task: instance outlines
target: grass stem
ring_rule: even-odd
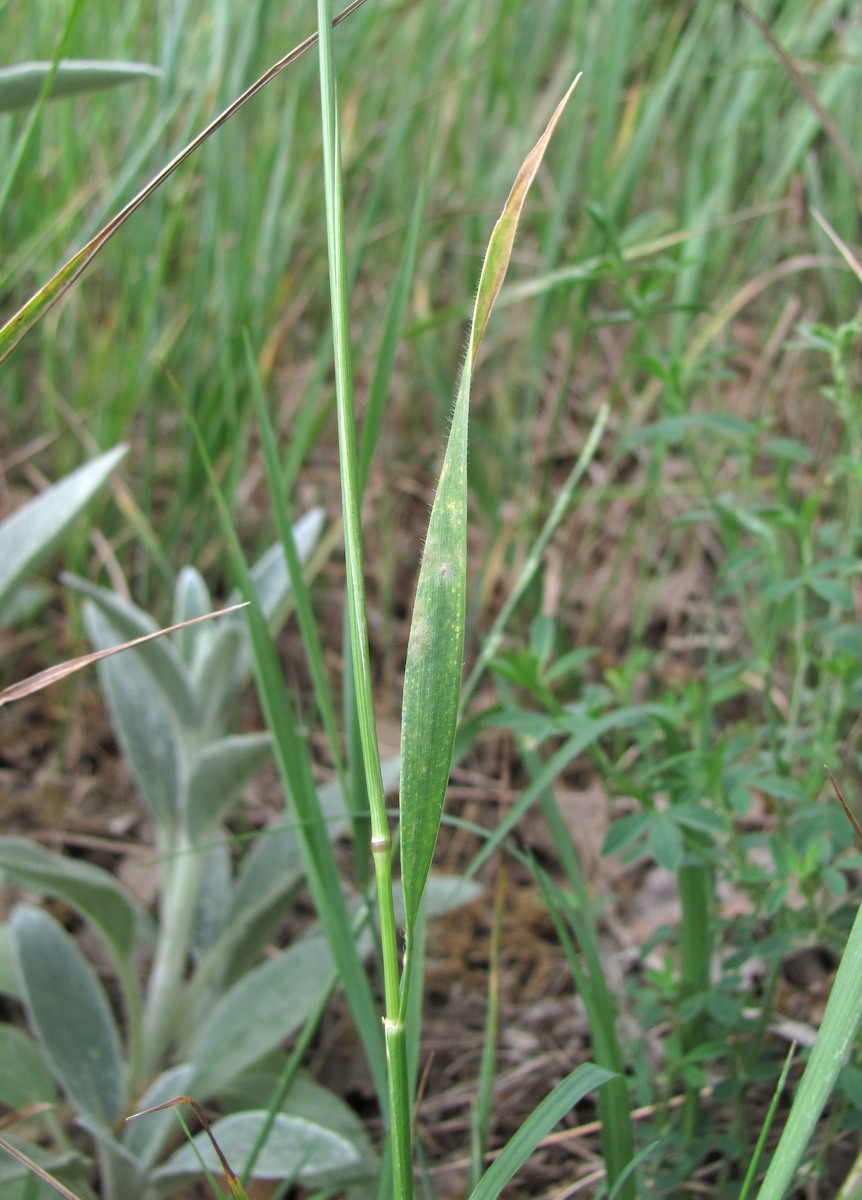
[[[395,1194],[399,1200],[412,1196],[412,1137],[404,1029],[400,1011],[398,947],[392,888],[392,843],[385,803],[372,693],[360,513],[360,489],[350,347],[350,331],[342,193],[342,178],[336,81],[332,50],[331,7],[327,0],[318,0],[319,50],[327,240],[333,332],[340,473],[344,527],[350,644],[359,729],[371,822],[371,851],[376,874],[385,1002],[384,1028],[389,1086],[389,1128],[392,1142]]]

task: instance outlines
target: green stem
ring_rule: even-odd
[[[162,897],[159,926],[159,938],[149,983],[143,1021],[143,1041],[142,1072],[146,1080],[160,1069],[164,1054],[171,1040],[177,1015],[177,1003],[186,965],[196,898],[199,892],[205,857],[192,846],[183,832],[176,837],[175,847],[165,863],[165,879]]]
[[[348,302],[335,75],[332,56],[331,7],[328,0],[318,0],[319,47],[327,232],[335,366],[336,403],[347,578],[347,597],[350,640],[359,727],[371,819],[371,850],[376,874],[385,995],[385,1030],[396,1198],[412,1197],[411,1127],[403,1024],[399,1014],[399,969],[397,936],[392,889],[392,850],[379,757],[372,693],[363,568],[356,435],[350,355]]]
[[[389,1090],[391,1149],[395,1197],[406,1198],[413,1197],[413,1181],[410,1091],[408,1081],[406,1043],[406,1029],[403,1019],[399,1018],[393,1021],[386,1019],[384,1023]]]
[[[796,654],[796,663],[790,691],[790,702],[786,725],[786,742],[788,759],[792,760],[792,756],[798,738],[806,679],[809,667],[810,657],[808,649],[809,623],[807,615],[806,588],[803,583],[795,591],[793,601],[793,641]],[[800,561],[799,574],[803,580],[812,568],[814,560],[810,524],[802,515],[799,543]]]
[[[713,868],[700,860],[682,865],[677,872],[678,888],[681,907],[680,952],[680,999],[704,993],[709,989],[713,942]],[[681,1038],[683,1054],[687,1054],[703,1042],[706,1020],[700,1014],[682,1025]],[[687,1087],[684,1121],[686,1136],[692,1137],[699,1107],[696,1089]]]

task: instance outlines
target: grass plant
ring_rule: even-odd
[[[222,1106],[223,1145],[240,1176],[272,1168],[270,1135],[289,1146],[286,1096],[312,1110],[322,1096],[296,1069],[336,986],[344,991],[385,1128],[379,1194],[413,1195],[426,906],[423,900],[451,765],[474,762],[487,740],[514,735],[519,796],[458,867],[467,880],[543,821],[559,862],[512,852],[513,865],[539,888],[584,1008],[597,1066],[562,1070],[493,1163],[499,993],[492,986],[471,1152],[471,1196],[499,1195],[554,1123],[596,1087],[606,1194],[632,1200],[698,1187],[736,1197],[752,1162],[763,1160],[762,1200],[785,1195],[798,1169],[827,1171],[827,1144],[815,1127],[825,1103],[836,1140],[861,1121],[849,1054],[859,1022],[855,906],[859,856],[838,806],[824,808],[822,763],[830,764],[855,804],[860,478],[856,233],[859,22],[847,0],[762,5],[500,2],[490,22],[476,6],[364,4],[333,37],[328,3],[318,0],[319,69],[308,55],[238,108],[232,101],[308,31],[290,6],[189,4],[67,7],[64,25],[8,14],[15,60],[101,59],[153,65],[124,95],[42,104],[54,68],[43,68],[35,107],[0,119],[7,235],[0,276],[9,313],[68,262],[32,312],[40,323],[4,366],[6,435],[22,447],[39,431],[38,460],[52,478],[124,439],[140,489],[97,532],[129,564],[138,604],[165,608],[164,586],[177,573],[178,618],[210,607],[202,572],[231,577],[251,603],[243,666],[253,668],[295,828],[274,828],[234,864],[193,794],[198,763],[225,740],[206,643],[217,660],[240,636],[202,627],[101,667],[109,696],[144,669],[153,697],[126,725],[125,750],[157,826],[166,878],[160,929],[87,864],[61,866],[15,844],[3,865],[10,879],[55,890],[102,930],[119,972],[126,1023],[120,1037],[112,1007],[74,939],[41,910],[23,907],[12,921],[18,992],[55,1071],[46,1083],[23,1033],[4,1026],[7,1048],[56,1095],[56,1079],[95,1133],[104,1198],[189,1177],[191,1149],[164,1164],[167,1114],[119,1138],[105,1130],[133,1096],[153,1108],[194,1081]],[[260,1024],[298,1037],[295,1055],[267,1044],[256,1081],[229,1069],[230,1012],[206,1045],[169,1027],[178,996],[188,1013],[220,996],[236,1016],[264,980],[274,999],[291,950],[262,966],[254,956],[276,929],[287,842],[319,917],[327,969],[304,1000],[305,1025]],[[624,994],[613,996],[600,949],[606,897],[592,895],[556,793],[586,775],[600,781],[613,813],[603,852],[632,873],[673,878],[679,921],[652,929]],[[752,1088],[784,1078],[771,1038],[787,958],[811,947],[838,957],[846,954],[778,1149],[731,1113]],[[322,628],[302,568],[293,513],[324,496],[346,548],[345,629]],[[288,566],[310,684],[293,694],[247,564],[271,536],[260,505],[271,507]],[[199,953],[200,905],[213,910],[233,874],[240,898],[256,872],[271,880],[250,947]],[[397,833],[386,805],[377,733],[393,713],[410,587],[398,578],[425,545],[406,659]],[[95,1081],[62,1043],[50,957],[80,983],[81,1010],[107,1067]],[[525,135],[583,65],[588,70],[544,169],[518,175]],[[430,521],[405,548],[385,527],[433,465],[448,440]],[[142,729],[163,709],[181,732],[173,802]],[[321,727],[325,758],[350,804],[334,827],[319,786],[307,728]],[[112,905],[157,947],[149,998],[138,998],[129,929],[105,916]],[[58,1166],[86,1194],[85,1169],[55,1119],[45,1118]],[[332,834],[350,825],[356,890],[347,892]],[[87,620],[99,646],[118,600],[86,584],[99,606]],[[304,1181],[324,1185],[339,1152],[322,1146]],[[329,648],[343,642],[343,703],[336,702]],[[449,404],[465,319],[471,327],[454,413]],[[133,605],[111,638],[153,630]],[[517,175],[518,185],[480,263],[500,199]],[[54,309],[46,307],[99,250],[99,259]],[[176,709],[193,693],[206,714],[197,725]],[[479,344],[494,300],[499,310],[474,379]],[[514,245],[521,188],[538,176]],[[129,516],[139,536],[133,554],[123,545]],[[342,509],[330,503],[337,455]],[[70,555],[83,574],[85,536]],[[509,256],[521,279],[503,286]],[[278,1157],[283,1182],[300,1168]],[[828,218],[810,219],[802,193]]]
[[[43,336],[48,378],[68,380],[76,395],[92,397],[86,421],[103,446],[126,437],[133,414],[148,434],[149,495],[157,485],[159,429],[152,383],[164,367],[178,380],[201,421],[209,452],[216,461],[241,442],[249,402],[241,330],[248,329],[261,355],[264,383],[285,354],[308,356],[301,337],[324,312],[307,281],[324,276],[313,159],[304,153],[297,124],[313,105],[314,73],[307,62],[292,72],[285,97],[264,91],[249,111],[181,177],[171,197],[137,213],[99,271],[116,300],[108,315],[100,306],[86,355],[78,352],[78,309],[90,306],[88,283],[57,315],[67,334]],[[601,232],[581,215],[597,204],[627,249],[655,233],[686,229],[697,274],[706,278],[712,263],[739,262],[739,246],[753,265],[770,237],[778,245],[782,212],[772,210],[721,230],[712,222],[753,203],[761,179],[773,204],[818,128],[806,118],[808,144],[798,134],[792,88],[751,24],[701,2],[677,44],[677,21],[658,10],[630,12],[623,25],[629,40],[611,41],[614,69],[583,84],[584,127],[570,133],[557,200],[527,218],[532,231],[542,218],[557,225],[533,266],[537,285],[549,277],[528,341],[510,338],[515,378],[545,362],[552,330],[571,324],[570,364],[587,329],[585,299],[550,277],[551,269],[605,251]],[[400,94],[398,122],[387,120],[384,81],[361,82],[364,56],[377,60],[392,31],[375,11],[350,17],[364,52],[341,63],[342,92],[352,113],[345,191],[348,205],[369,199],[346,223],[360,233],[352,248],[360,296],[371,295],[375,271],[392,279],[413,197],[409,181],[422,177],[428,144],[423,115],[451,96],[437,138],[445,148],[430,199],[435,236],[425,240],[423,274],[446,282],[463,312],[478,260],[489,201],[507,187],[517,165],[511,115],[546,95],[537,51],[518,98],[502,64],[517,60],[526,21],[537,44],[562,48],[550,60],[558,90],[583,61],[609,61],[603,39],[620,24],[609,12],[576,13],[560,3],[545,7],[538,30],[520,5],[508,4],[497,14],[492,35],[445,6],[404,15],[397,24],[399,60],[415,62]],[[42,146],[61,157],[51,188],[63,193],[61,224],[28,260],[31,280],[47,278],[81,226],[74,213],[86,210],[91,233],[117,209],[124,177],[157,166],[204,125],[209,111],[232,98],[272,60],[264,46],[273,38],[293,46],[306,33],[288,12],[271,9],[238,14],[223,5],[210,22],[191,4],[156,23],[132,6],[116,26],[84,11],[72,31],[69,52],[147,58],[163,72],[151,95],[137,91],[120,133],[111,102],[94,94],[83,113],[94,144],[117,147],[97,203],[81,189],[74,109],[53,105],[41,117],[8,225],[8,246],[25,247],[46,227],[35,199]],[[422,369],[416,384],[428,391],[443,429],[449,392],[447,364],[460,353],[458,323],[450,319],[433,341],[416,331]],[[795,54],[812,61],[829,39],[840,6],[826,6],[809,22],[799,2],[783,10],[777,31]],[[711,175],[695,171],[683,192],[675,164],[690,160],[689,145],[719,145],[733,168],[722,187],[749,180],[749,198],[707,197]],[[477,410],[475,445],[495,446],[493,429],[518,421],[516,445],[527,446],[535,385],[512,391],[513,412]],[[208,534],[185,515],[200,480],[195,466],[168,501],[167,536],[184,539],[183,562],[195,556]],[[18,59],[50,56],[51,28],[27,22],[9,34]],[[704,129],[735,88],[735,103],[708,137],[666,123],[670,105],[703,114]],[[65,427],[63,390],[40,403],[39,425],[53,430]],[[268,319],[283,287],[299,320],[286,324]],[[303,399],[304,417],[330,404],[321,378]],[[356,346],[374,347],[373,306],[364,305]],[[849,87],[852,75],[840,59],[828,77],[830,96]],[[457,238],[456,275],[434,270]],[[110,357],[115,348],[148,368],[131,373]],[[214,214],[241,241],[228,253]],[[586,181],[576,168],[581,140],[590,165]],[[509,468],[480,464],[497,486]],[[245,164],[241,190],[230,183],[236,161]],[[724,295],[748,277],[744,269],[723,283]],[[628,208],[637,187],[639,213],[628,231]],[[688,307],[674,319],[680,330],[697,315]],[[772,158],[750,165],[756,146],[766,146]],[[639,79],[626,108],[623,80]],[[493,487],[482,510],[500,512]],[[661,152],[672,165],[670,171],[652,169]],[[10,392],[12,414],[29,407]],[[499,120],[475,119],[498,105]],[[153,504],[145,491],[140,501],[148,518]],[[481,92],[460,87],[467,73]],[[361,179],[372,163],[370,195]],[[660,87],[648,76],[647,63],[653,61]],[[531,522],[547,510],[537,498]],[[461,197],[453,216],[447,194]],[[21,297],[26,279],[12,274]],[[528,407],[517,417],[518,391]],[[431,302],[446,308],[445,290]],[[500,445],[501,464],[514,452]],[[689,266],[686,287],[697,287]]]

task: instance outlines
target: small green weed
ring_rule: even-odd
[[[832,380],[822,389],[832,408],[839,447],[822,467],[807,444],[776,435],[767,421],[711,424],[712,453],[732,449],[734,492],[709,487],[700,504],[679,517],[679,526],[706,525],[715,531],[721,550],[714,606],[702,635],[691,640],[701,649],[678,683],[670,684],[653,655],[637,649],[597,680],[594,650],[561,652],[561,634],[547,618],[534,622],[528,647],[503,653],[492,665],[503,706],[490,720],[508,725],[518,736],[533,782],[516,806],[518,815],[541,798],[558,847],[570,837],[545,789],[582,756],[589,758],[611,796],[626,797],[628,812],[612,822],[603,851],[630,863],[650,861],[675,877],[680,914],[679,928],[658,928],[623,1004],[642,1032],[662,1027],[660,1062],[645,1059],[635,1043],[618,1045],[613,1057],[632,1067],[631,1088],[638,1101],[666,1115],[644,1129],[661,1147],[641,1169],[643,1195],[673,1194],[705,1158],[718,1157],[717,1188],[728,1195],[752,1151],[752,1129],[743,1120],[721,1133],[699,1112],[704,1088],[722,1103],[737,1103],[752,1085],[778,1080],[783,1062],[767,1038],[782,965],[794,952],[817,945],[839,956],[849,933],[847,896],[859,859],[850,825],[826,789],[823,763],[831,761],[855,778],[861,764],[846,740],[855,727],[860,660],[853,588],[861,569],[858,558],[858,385],[851,382],[860,326],[855,322],[837,329],[803,327],[795,344],[828,357]],[[570,876],[578,922],[546,883],[548,904],[574,935],[573,976],[580,995],[589,997],[596,966],[595,919],[576,874]],[[690,436],[695,418],[663,418],[628,440],[673,452]],[[852,1037],[859,1007],[837,1001],[841,1035],[824,1025],[823,1039]],[[609,1045],[605,1011],[586,1001],[596,1046]],[[854,930],[842,970],[842,992],[855,961]],[[722,636],[727,611],[737,616],[734,638]],[[833,1102],[852,1121],[845,1094]],[[678,1111],[669,1103],[680,1094],[687,1099]]]

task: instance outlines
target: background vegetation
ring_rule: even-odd
[[[366,557],[374,679],[382,740],[396,746],[403,663],[416,573],[475,287],[490,231],[523,157],[578,69],[585,75],[537,180],[473,386],[466,665],[492,667],[467,685],[450,815],[463,823],[443,836],[443,863],[491,882],[500,845],[515,846],[507,887],[536,897],[546,940],[569,952],[549,1037],[511,1063],[532,1080],[509,1111],[500,1096],[473,1128],[496,1145],[547,1089],[551,1050],[554,1080],[594,1052],[606,988],[623,1014],[604,1047],[619,1037],[629,1106],[645,1106],[636,1144],[662,1143],[643,1170],[638,1195],[666,1195],[695,1181],[716,1195],[737,1195],[794,1020],[810,1032],[856,908],[859,861],[850,827],[823,784],[827,762],[851,801],[862,772],[858,747],[861,469],[858,280],[811,211],[814,206],[848,245],[858,242],[862,29],[854,4],[797,0],[755,7],[802,77],[798,78],[743,7],[718,0],[675,3],[500,0],[494,4],[368,2],[336,32],[354,371],[364,443]],[[310,568],[329,684],[341,687],[343,591],[317,64],[309,54],[268,86],[129,220],[77,285],[3,366],[1,423],[7,507],[122,440],[131,446],[113,490],[67,543],[67,566],[129,595],[167,624],[181,568],[193,562],[217,596],[234,582],[190,412],[250,559],[276,536],[254,400],[260,386],[276,433],[282,489],[295,514],[322,505],[329,529]],[[315,25],[309,6],[271,3],[57,3],[5,9],[6,60],[51,59],[66,28],[63,56],[151,62],[159,77],[45,105],[4,192],[0,287],[7,316],[203,125]],[[83,769],[100,774],[105,724],[32,708],[6,728],[11,787],[26,790],[18,827],[53,823],[25,813]],[[858,1070],[847,1067],[808,1171],[830,1197],[847,1177],[862,1110]],[[82,633],[76,600],[58,588],[49,611],[13,634],[6,681],[53,660]],[[310,729],[324,718],[296,637],[288,634],[289,686]],[[464,1139],[436,1128],[432,1100],[417,1138],[430,1164],[468,1154]],[[549,1149],[523,1194],[573,1182],[571,1158]],[[601,442],[576,492],[564,489],[603,404]],[[500,638],[488,641],[495,618],[540,549],[538,564]],[[0,162],[11,163],[27,114],[0,117]],[[49,760],[25,731],[47,720],[60,747]],[[565,1024],[573,972],[585,1011],[577,1032]],[[494,1046],[494,1023],[483,1016],[469,1062],[479,1073],[483,1038]],[[529,1002],[503,990],[501,1014],[528,1020]],[[583,807],[566,824],[566,797],[601,813],[590,839]],[[311,738],[321,774],[338,766],[324,738]],[[386,321],[399,285],[407,304],[394,329]],[[444,1050],[429,1093],[447,1086]],[[456,1165],[437,1191],[464,1189]],[[569,501],[541,538],[561,494]],[[251,699],[242,719],[260,728]]]

